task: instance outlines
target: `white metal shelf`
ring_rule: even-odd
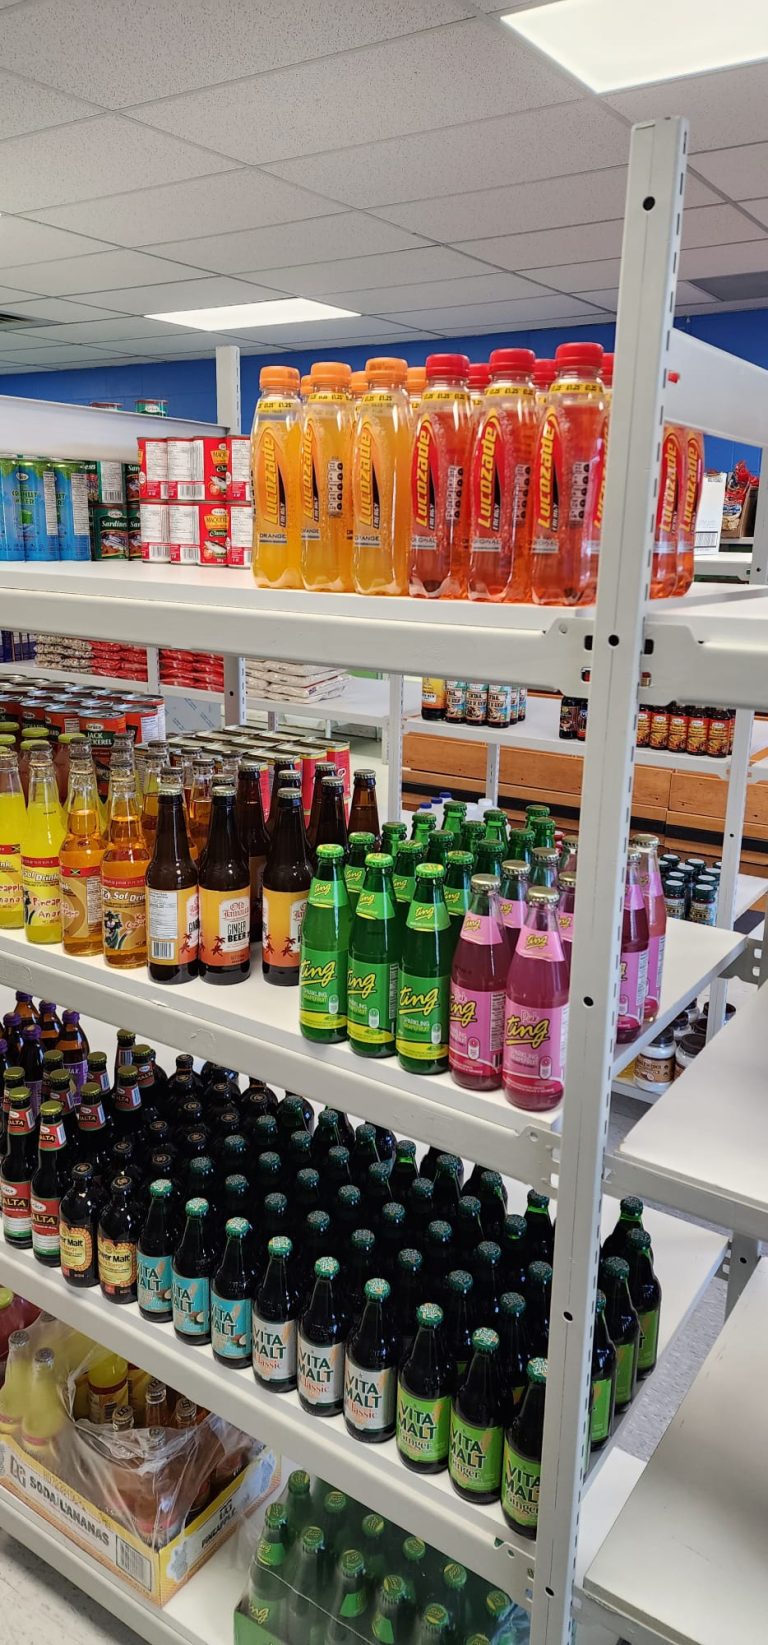
[[[146,694],[153,694],[154,690],[146,679],[138,680],[116,676],[86,673],[72,668],[63,669],[43,667],[38,666],[33,660],[0,663],[0,677],[20,674],[46,682],[64,682],[82,684],[85,688],[102,687],[134,691]]]
[[[352,676],[343,692],[302,702],[261,696],[247,690],[248,713],[275,714],[287,718],[330,720],[336,722],[349,722],[362,725],[379,726],[388,721],[390,710],[390,691],[388,679],[358,678]],[[420,682],[404,679],[405,714],[412,715],[416,712],[421,700]]]
[[[696,578],[728,578],[742,582],[748,581],[752,562],[752,552],[732,551],[724,551],[714,550],[710,552],[700,551],[695,554],[694,565]]]
[[[64,458],[136,461],[138,437],[173,438],[215,437],[226,432],[222,425],[177,418],[159,418],[128,411],[110,411],[88,406],[46,401],[23,397],[2,395],[0,399],[0,450],[40,455],[52,459]]]
[[[765,1639],[768,1610],[768,1562],[765,1557],[765,1528],[768,1515],[768,1404],[764,1396],[768,1343],[768,1264],[760,1262],[695,1381],[586,1574],[585,1594],[601,1604],[600,1620],[615,1621],[622,1636],[635,1645],[657,1640],[669,1645],[720,1645],[732,1639],[755,1645]]]

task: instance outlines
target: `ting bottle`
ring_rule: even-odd
[[[160,781],[158,789],[158,816],[153,855],[146,872],[148,967],[149,975],[154,981],[172,984],[185,982],[198,974],[199,910],[198,875],[189,849],[181,779],[175,775]]]
[[[299,986],[302,928],[312,877],[300,789],[280,787],[277,798],[278,808],[273,838],[264,873],[263,888],[263,935],[262,966],[265,979],[272,984],[282,986]]]
[[[109,825],[109,838],[102,864],[103,946],[106,963],[117,968],[139,967],[147,962],[146,889],[146,873],[149,857],[140,821],[133,774],[126,771],[111,774],[113,794]]]
[[[556,1107],[563,1096],[569,984],[568,967],[564,957],[556,919],[559,894],[555,888],[531,887],[528,894],[528,913],[507,977],[502,1074],[503,1086],[510,1100],[519,1107],[541,1111]]]
[[[358,900],[350,935],[348,980],[348,1034],[353,1049],[361,1056],[382,1057],[394,1054],[397,1001],[398,962],[400,946],[392,887],[392,857],[385,853],[370,853],[367,859],[365,882]]]
[[[347,976],[351,918],[344,874],[344,852],[341,844],[319,844],[317,852],[317,868],[311,883],[301,936],[299,1023],[305,1038],[323,1043],[335,1043],[347,1038]]]
[[[59,852],[65,830],[58,795],[50,747],[33,750],[30,762],[29,800],[22,846],[22,879],[26,938],[32,943],[60,943],[63,935],[60,880]]]
[[[471,882],[472,900],[464,919],[452,962],[449,1015],[449,1068],[457,1085],[476,1090],[494,1090],[501,1082],[506,975],[509,961],[508,948],[500,918],[498,895],[499,882],[495,877],[478,875]]]
[[[237,983],[250,974],[250,875],[248,862],[237,826],[235,786],[217,783],[213,791],[211,817],[207,845],[199,860],[200,943],[199,952],[199,974],[209,982],[224,986]]]
[[[649,921],[640,878],[640,852],[636,846],[630,846],[628,853],[623,913],[620,962],[620,982],[616,1039],[618,1044],[628,1043],[637,1037],[643,1026],[648,979],[649,939]]]
[[[416,870],[414,896],[407,915],[399,973],[396,1030],[396,1047],[401,1065],[407,1070],[424,1074],[445,1072],[448,1065],[448,1027],[451,962],[453,946],[449,916],[443,893],[444,869],[435,863],[420,863]]]
[[[92,955],[102,952],[102,902],[101,869],[105,846],[102,834],[95,773],[90,750],[86,750],[86,756],[72,763],[69,784],[66,833],[60,847],[63,946],[66,953],[77,955]]]

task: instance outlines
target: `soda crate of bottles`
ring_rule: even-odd
[[[269,1506],[250,1568],[247,1587],[235,1612],[235,1645],[368,1645],[371,1640],[388,1645],[471,1645],[528,1645],[529,1615],[500,1590],[492,1588],[454,1561],[328,1484],[298,1469],[291,1474],[280,1501]]]
[[[257,1504],[279,1485],[279,1459],[257,1441],[169,1389],[138,1368],[47,1316],[11,1335],[4,1383],[0,1391],[0,1485],[30,1506],[57,1529],[153,1602],[162,1605],[193,1575]]]

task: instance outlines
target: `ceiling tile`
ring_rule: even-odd
[[[141,315],[195,308],[262,300],[264,293],[261,287],[226,276],[212,276],[163,283],[159,285],[128,287],[89,294],[97,304],[114,312]]]
[[[418,200],[470,190],[489,175],[489,156],[498,185],[581,172],[587,167],[614,167],[627,159],[630,132],[618,119],[592,99],[549,108],[468,123],[450,129],[384,141],[269,166],[271,172],[361,208],[401,201]]]
[[[361,317],[302,323],[271,328],[273,346],[278,349],[282,344],[299,347],[330,342],[357,342],[394,340],[412,328],[403,317],[393,321]],[[422,316],[416,324],[416,330],[432,330],[430,322]],[[240,339],[247,342],[253,339],[253,333],[232,333],[232,340]]]
[[[38,265],[16,266],[6,271],[19,285],[49,296],[85,293],[92,290],[102,292],[122,288],[132,282],[143,285],[161,284],[203,274],[199,269],[189,269],[178,263],[131,250],[122,249],[103,252],[93,255],[55,260]]]
[[[358,310],[365,314],[401,313],[407,308],[416,307],[423,309],[462,306],[527,297],[532,298],[548,294],[539,286],[514,274],[505,272],[490,272],[484,276],[409,284],[394,283],[390,286],[371,290],[342,292],[334,293],[332,300],[342,307]]]
[[[542,284],[563,292],[580,292],[589,288],[595,289],[600,286],[618,285],[620,269],[620,257],[614,259],[596,260],[585,262],[545,267],[533,268],[527,271],[530,278],[538,281]]]
[[[601,306],[615,313],[618,305],[618,287],[613,288],[609,287],[601,289],[586,289],[579,293],[581,299],[597,306]],[[676,309],[689,302],[700,300],[701,296],[697,287],[680,279],[677,286],[677,296]]]
[[[172,335],[182,335],[188,339],[192,334],[188,327],[160,322],[126,314],[98,319],[100,311],[95,310],[95,318],[34,327],[34,341],[43,340],[92,343],[98,346],[124,343],[131,344],[138,342],[159,342],[166,345]],[[0,331],[0,348],[6,347],[4,334]],[[30,332],[18,334],[30,337]]]
[[[768,227],[768,197],[762,197],[748,200],[743,202],[744,208],[763,225]],[[768,181],[768,172],[766,175],[766,181]]]
[[[7,329],[3,326],[0,330],[0,352],[4,355],[10,355],[27,352],[31,346],[41,351],[45,348],[57,346],[55,338],[51,338],[44,332],[42,336],[37,328],[15,331],[11,329]]]
[[[19,370],[23,361],[28,360],[32,363],[46,365],[103,365],[107,351],[82,345],[38,345],[30,342],[29,350],[18,352]],[[0,337],[0,350],[2,347],[2,337]]]
[[[165,243],[201,233],[207,239],[216,239],[212,231],[243,230],[342,212],[344,208],[267,174],[239,167],[213,175],[119,194],[107,198],[31,213],[34,219],[77,232],[98,234],[116,245],[151,247],[156,243],[164,249]]]
[[[760,240],[726,245],[693,249],[682,253],[680,261],[680,273],[682,278],[693,280],[739,273],[759,272],[768,269],[768,236]]]
[[[266,269],[257,276],[254,271],[242,277],[263,280],[265,284],[298,296],[321,297],[339,290],[362,292],[400,283],[415,283],[436,279],[455,280],[473,275],[484,276],[488,271],[484,264],[451,248],[439,246],[427,246],[422,249],[372,256],[335,260],[303,266]]]
[[[165,338],[157,336],[127,341],[122,345],[124,353],[130,352],[159,360],[181,356],[212,356],[218,346],[225,346],[233,341],[231,337],[217,334],[187,331],[182,333],[176,328],[168,327],[169,335]],[[120,349],[121,344],[117,340],[112,346],[116,349]]]
[[[0,219],[0,269],[27,263],[36,264],[57,259],[90,255],[110,248],[106,242],[62,231],[43,224],[5,214]]]
[[[23,302],[29,297],[29,293],[16,288],[4,287],[0,287],[0,304],[14,307],[17,299]]]
[[[184,261],[195,260],[198,266],[224,273],[253,272],[279,265],[283,267],[305,266],[329,258],[362,257],[415,248],[426,243],[413,234],[365,214],[349,212],[336,208],[339,214],[227,234],[222,233],[197,239],[158,244],[147,249]],[[247,172],[258,182],[265,174]]]
[[[757,142],[746,146],[738,146],[697,154],[694,163],[697,171],[734,200],[745,200],[765,193],[766,178],[768,174],[768,142]]]
[[[114,311],[93,305],[56,298],[47,298],[35,297],[8,304],[14,314],[28,317],[46,322],[71,321],[108,319],[113,317]]]
[[[227,170],[227,161],[119,116],[108,115],[25,136],[7,139],[0,149],[0,211],[22,212],[115,193],[128,178],[165,183]],[[36,8],[15,12],[13,17],[36,15]],[[5,46],[5,21],[0,39]],[[81,55],[83,47],[78,39],[77,49]]]
[[[585,259],[596,259],[620,255],[623,227],[623,219],[611,221],[588,223],[575,226],[461,242],[461,249],[509,270],[522,270],[546,263],[553,265]]]
[[[441,333],[450,326],[455,334],[470,334],[479,328],[502,329],[517,327],[547,319],[566,319],[590,314],[590,306],[576,298],[553,294],[533,299],[522,299],[478,305],[446,307],[423,311],[414,309],[390,316],[393,321],[398,317],[409,324],[427,326]]]
[[[66,96],[48,87],[23,78],[16,74],[0,70],[0,140],[82,119],[101,112],[97,105],[72,96]],[[9,19],[3,21],[3,33]],[[16,67],[26,66],[19,62]]]
[[[682,245],[683,251],[697,247],[748,241],[761,237],[761,229],[742,211],[734,206],[722,204],[715,206],[684,210]]]
[[[699,151],[760,141],[766,134],[765,108],[768,97],[768,63],[756,63],[735,68],[678,79],[607,96],[605,100],[632,121],[683,114],[690,122],[689,154],[698,155]]]
[[[297,67],[230,84],[223,98],[220,87],[134,109],[131,113],[151,125],[255,165],[365,143],[371,138],[371,88],[387,87],[387,94],[376,99],[375,130],[378,138],[394,137],[484,117],[488,108],[502,114],[579,99],[580,91],[575,82],[505,31],[496,30],[477,19],[361,49],[324,57]],[[302,119],[286,119],[287,108],[302,109]]]

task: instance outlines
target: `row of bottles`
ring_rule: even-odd
[[[491,354],[482,396],[470,389],[470,363],[463,354],[435,353],[427,357],[424,386],[418,395],[408,394],[408,363],[398,358],[372,358],[365,364],[366,391],[353,397],[350,368],[339,362],[316,362],[302,400],[298,370],[287,365],[263,367],[252,435],[254,514],[253,572],[260,586],[390,595],[581,605],[595,600],[604,495],[614,357],[592,342],[560,344],[554,361],[537,360],[530,349],[498,349]],[[703,441],[696,431],[667,426],[664,435],[651,584],[652,598],[684,593],[692,582],[695,522],[703,479]]]

